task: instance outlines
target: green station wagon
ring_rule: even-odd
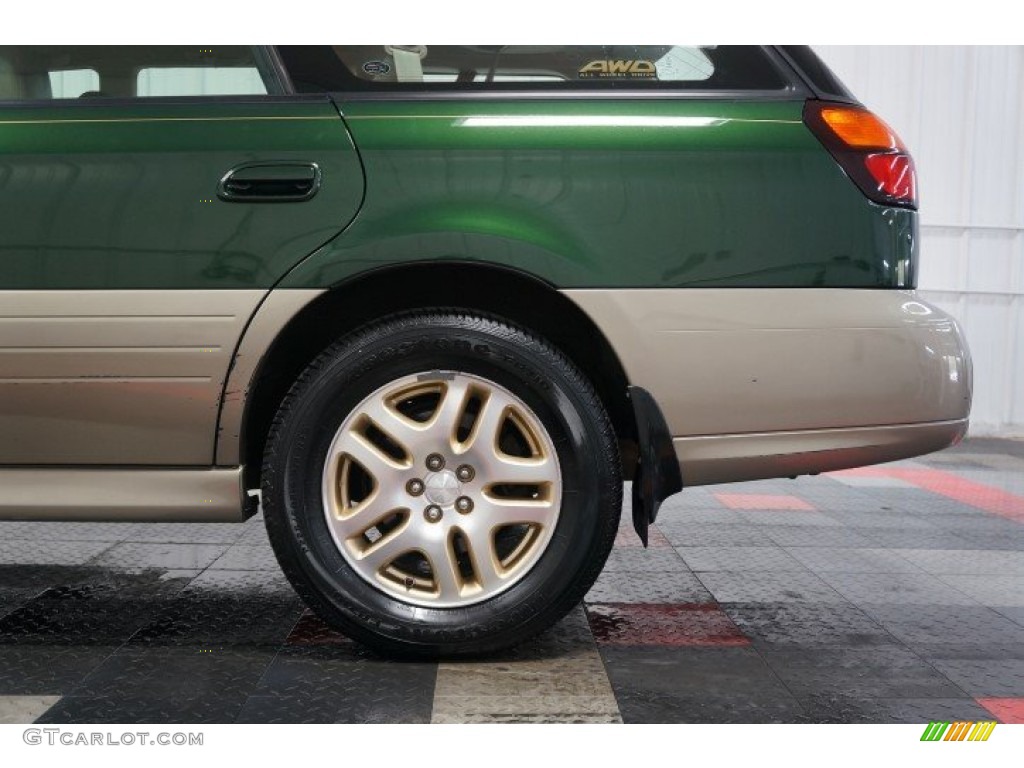
[[[967,429],[973,373],[957,323],[915,296],[918,245],[914,165],[894,131],[861,106],[806,46],[284,46],[0,47],[0,518],[67,520],[241,521],[261,507],[280,566],[308,604],[342,632],[390,653],[459,655],[493,651],[541,631],[576,605],[599,574],[617,532],[624,479],[632,481],[632,519],[642,540],[665,498],[687,486],[816,473],[927,453],[957,442]]]

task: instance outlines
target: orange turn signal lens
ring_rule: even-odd
[[[825,124],[850,148],[867,149],[905,149],[895,132],[883,121],[867,110],[848,107],[828,107],[821,110],[820,115]]]

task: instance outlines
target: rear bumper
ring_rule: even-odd
[[[942,422],[788,432],[675,438],[672,443],[683,472],[684,485],[691,486],[810,474],[890,461],[940,450],[960,441],[966,432],[968,420]]]
[[[839,289],[661,289],[657,290],[574,290],[565,292],[596,322],[620,357],[631,384],[647,389],[661,408],[674,441],[686,485],[791,475],[893,460],[941,449],[960,439],[966,429],[971,400],[971,361],[955,320],[906,291]]]

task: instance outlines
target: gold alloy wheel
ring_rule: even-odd
[[[497,383],[468,373],[435,371],[405,377],[378,389],[357,405],[338,429],[327,455],[322,480],[324,511],[332,536],[343,557],[362,579],[403,602],[439,608],[461,607],[495,597],[524,577],[545,551],[557,523],[561,502],[561,472],[552,440],[538,418],[522,400]]]

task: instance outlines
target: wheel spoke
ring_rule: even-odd
[[[461,594],[460,578],[458,574],[458,567],[453,555],[449,541],[443,537],[437,537],[426,543],[421,550],[430,563],[439,598],[443,600],[457,600]]]
[[[485,590],[493,590],[502,580],[502,576],[499,570],[500,566],[496,563],[493,547],[493,538],[482,526],[478,526],[473,533],[465,531],[475,576],[479,586]]]
[[[406,523],[402,527],[386,536],[380,541],[375,543],[360,555],[358,561],[373,572],[379,571],[400,555],[415,548],[413,538],[408,532],[411,523]]]
[[[387,405],[382,397],[378,397],[364,406],[361,412],[367,417],[383,432],[392,440],[404,449],[407,455],[415,453],[416,448],[423,441],[426,431],[426,427],[402,416]]]
[[[505,420],[511,401],[502,394],[493,389],[489,393],[477,416],[472,433],[466,442],[468,447],[481,456],[488,456],[497,455],[497,443],[499,431]]]
[[[487,479],[490,484],[542,485],[552,482],[557,478],[557,469],[554,462],[547,457],[524,459],[510,456],[496,452],[487,467],[488,475]]]
[[[486,530],[488,537],[494,529],[502,526],[519,524],[550,525],[555,517],[556,511],[552,502],[514,499],[496,499],[490,496],[487,501],[478,505],[473,513],[475,526],[479,521],[481,529]]]
[[[385,454],[361,435],[355,432],[349,432],[337,448],[338,452],[349,456],[362,466],[378,484],[392,482],[395,474],[408,468]]]
[[[445,383],[444,395],[429,423],[430,435],[432,439],[436,441],[435,445],[447,447],[455,442],[457,429],[466,401],[469,391],[469,382],[461,379],[454,379]]]
[[[378,488],[372,495],[350,510],[345,510],[343,515],[333,515],[330,522],[337,534],[346,540],[362,534],[376,523],[392,513],[404,508],[402,499],[395,494],[384,491]]]

